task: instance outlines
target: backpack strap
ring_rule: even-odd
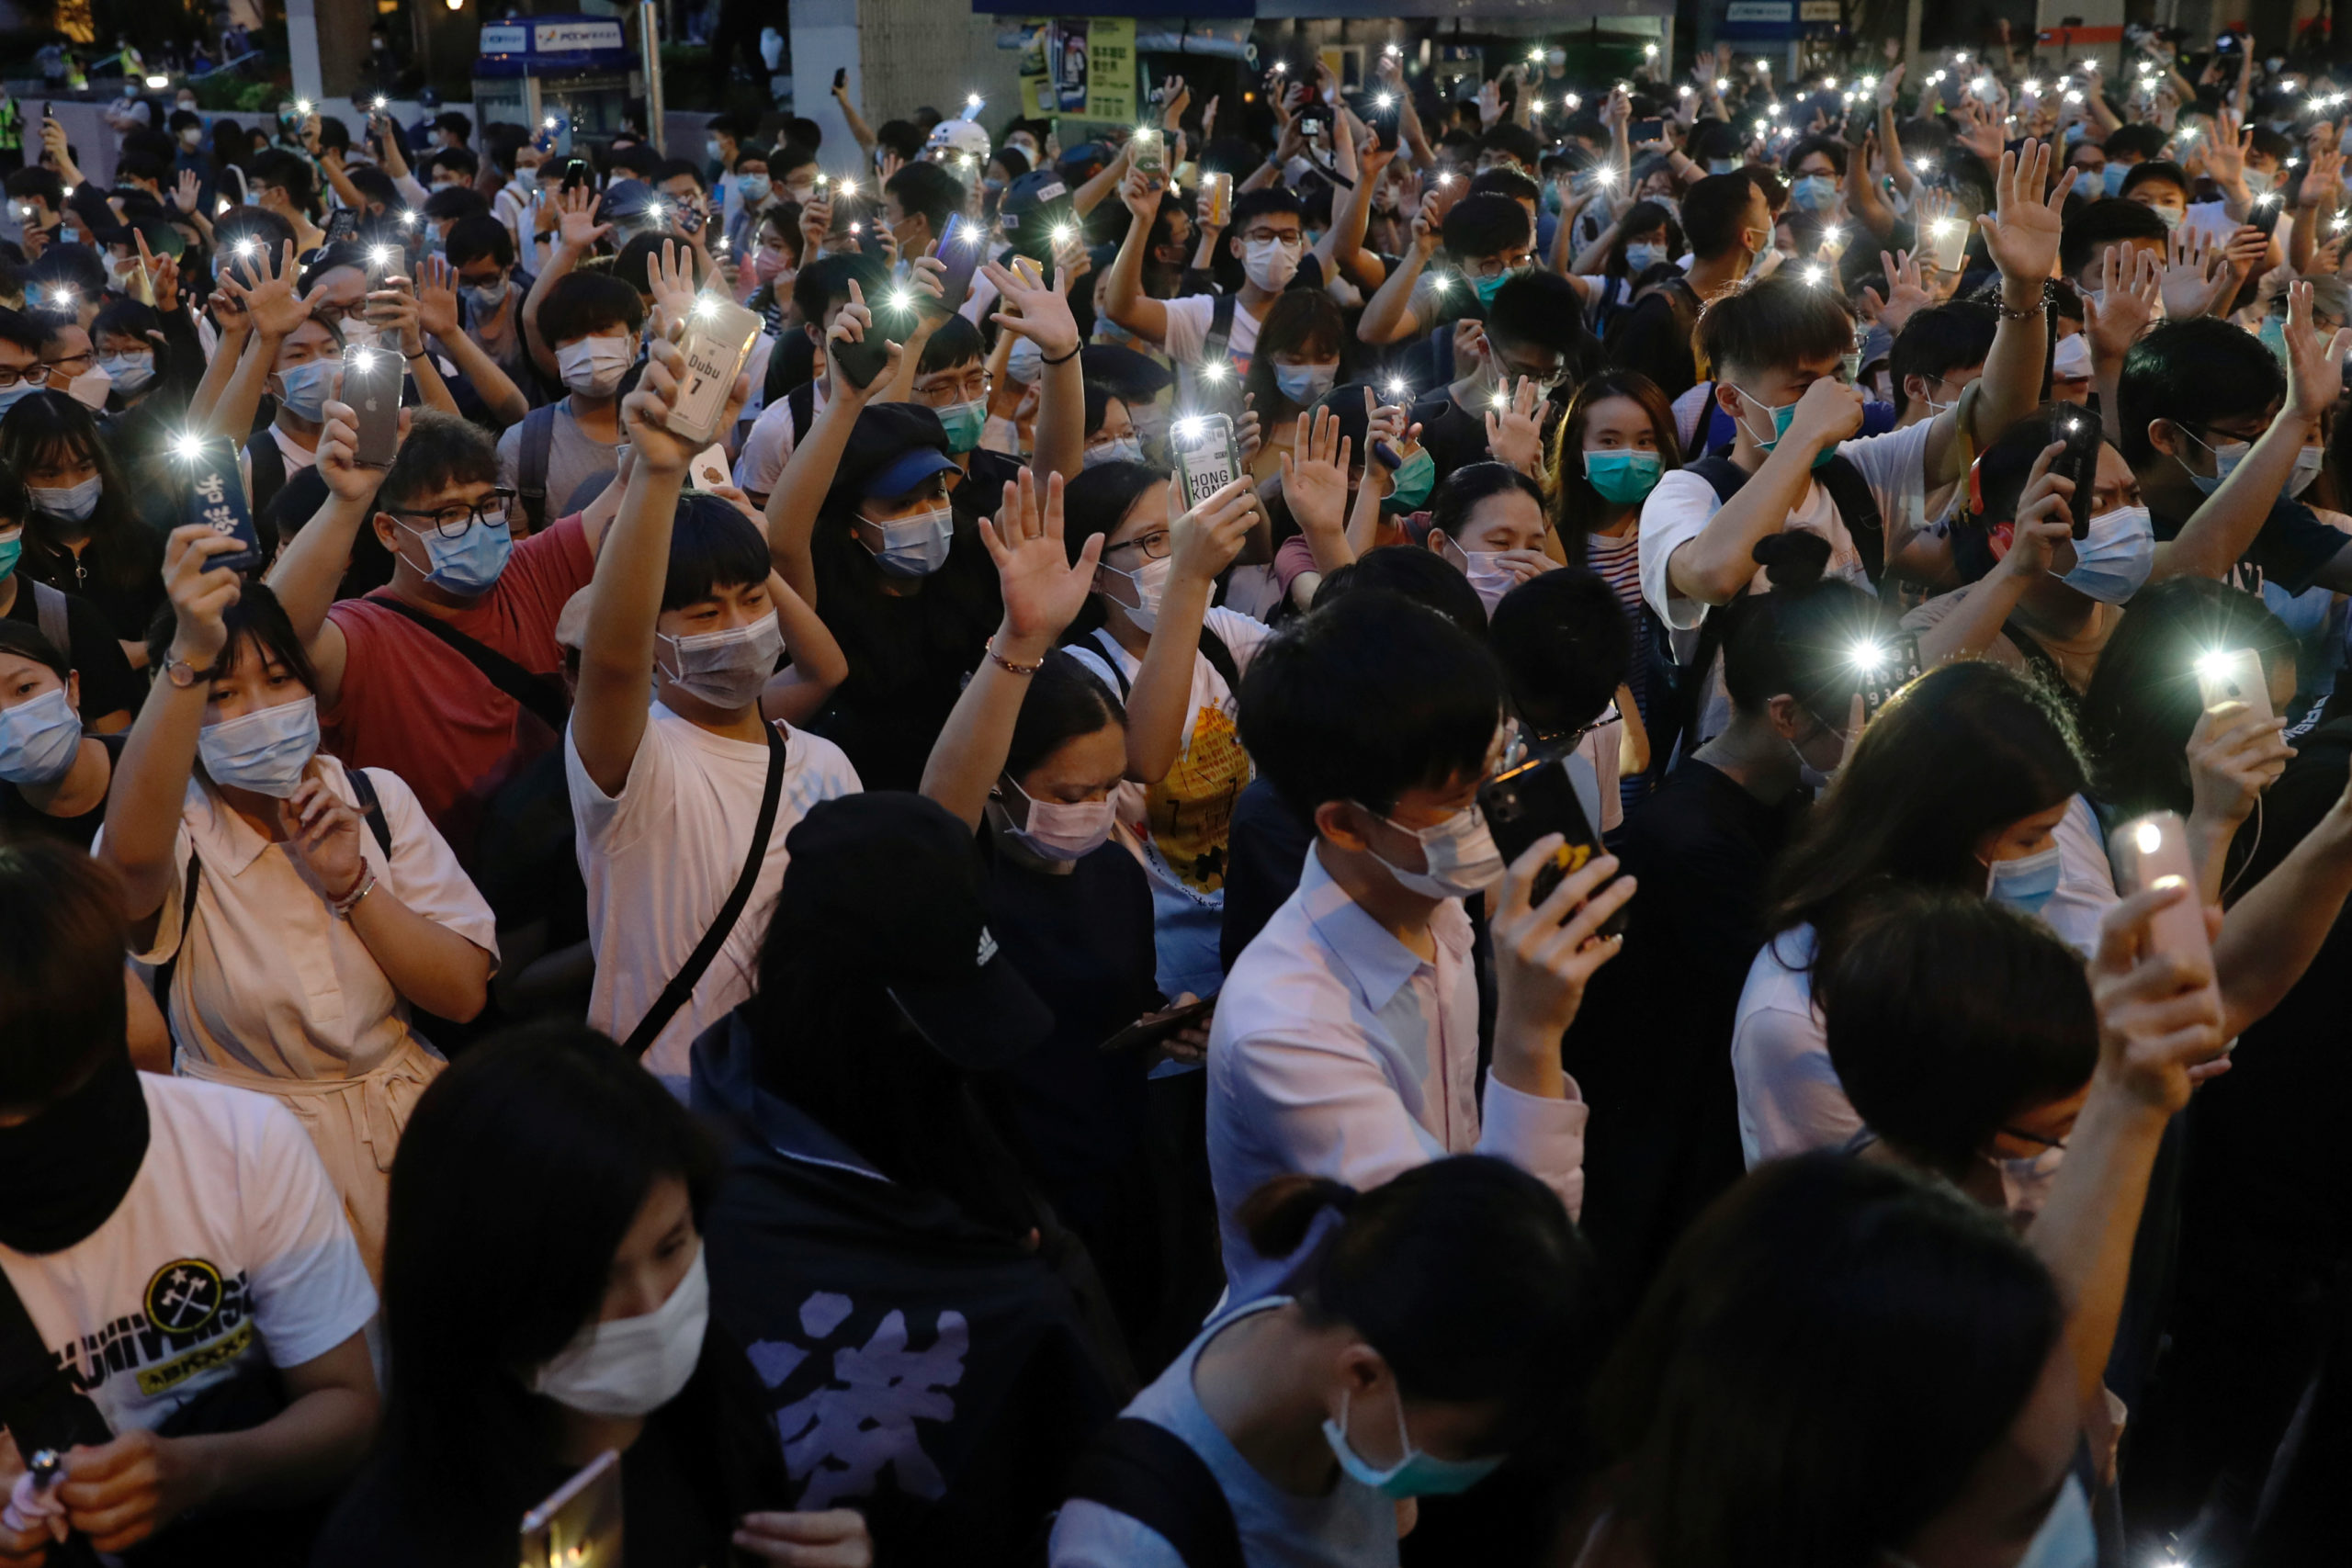
[[[369,595],[367,602],[383,607],[405,618],[464,658],[492,684],[560,734],[569,717],[569,705],[559,687],[546,678],[527,671],[514,660],[439,620],[388,595]]]
[[[73,1386],[42,1337],[5,1270],[0,1270],[0,1422],[13,1437],[25,1461],[43,1449],[62,1453],[77,1444],[102,1446],[115,1435],[93,1401]],[[85,1539],[75,1536],[62,1557],[52,1551],[50,1562],[95,1563]]]
[[[1241,681],[1237,662],[1227,644],[1207,624],[1204,619],[1200,634],[1198,650],[1225,682],[1237,703]]]
[[[796,447],[808,437],[815,420],[814,405],[815,383],[808,380],[792,389],[786,399]]]
[[[364,819],[389,863],[392,852],[392,836],[379,795],[366,770],[358,767],[346,767],[345,772],[360,808]]]
[[[285,456],[266,425],[249,441],[245,446],[249,466],[253,512],[259,513],[285,485],[287,478]]]
[[[786,745],[773,723],[763,723],[769,748],[769,764],[761,804],[743,865],[734,885],[708,929],[684,963],[629,1034],[622,1048],[633,1058],[640,1059],[687,1000],[742,915],[765,859],[779,804],[787,755]]]
[[[1204,341],[1204,362],[1210,365],[1228,359],[1235,311],[1238,304],[1238,296],[1231,293],[1219,293],[1214,296],[1211,322]]]
[[[517,476],[518,494],[534,534],[543,528],[546,521],[548,472],[559,403],[548,403],[530,411],[523,423],[518,440]]]
[[[1136,1520],[1166,1540],[1188,1568],[1245,1568],[1239,1533],[1231,1505],[1206,1462],[1175,1433],[1148,1420],[1125,1416],[1111,1422],[1074,1463],[1069,1481],[1069,1498],[1091,1502]]]
[[[1842,456],[1834,454],[1817,473],[1858,552],[1871,586],[1877,590],[1885,575],[1885,547],[1883,522],[1875,496],[1859,468]]]
[[[172,954],[154,969],[150,987],[159,1010],[164,1011],[168,1020],[169,996],[179,956],[186,951],[190,935],[202,863],[192,848],[183,876],[183,903],[179,943]]]
[[[66,594],[51,584],[35,580],[28,580],[31,587],[39,631],[60,653],[70,660],[73,656],[69,604]]]

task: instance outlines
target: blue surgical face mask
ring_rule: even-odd
[[[1736,395],[1770,414],[1773,422],[1774,433],[1771,441],[1758,439],[1758,450],[1768,453],[1774,449],[1790,428],[1796,408],[1795,402],[1773,409],[1735,386],[1733,389]],[[1815,470],[1824,467],[1835,454],[1836,446],[1834,442],[1815,457],[1811,466]],[[1751,429],[1748,433],[1754,439],[1754,434]]]
[[[1082,467],[1089,468],[1114,462],[1140,463],[1144,460],[1143,445],[1140,436],[1131,435],[1127,437],[1112,440],[1086,449],[1083,455]]]
[[[1791,197],[1792,203],[1801,209],[1812,212],[1826,212],[1835,207],[1838,198],[1838,182],[1834,176],[1815,175],[1798,177],[1792,184]]]
[[[297,702],[274,705],[206,726],[199,731],[198,751],[207,774],[218,785],[241,788],[280,798],[292,796],[318,747],[320,735],[314,697],[305,696]]]
[[[2047,849],[2026,856],[1992,862],[1988,868],[1986,897],[1993,902],[2002,904],[2030,915],[2038,915],[2059,888],[2062,872],[2062,851],[2054,842]]]
[[[1284,365],[1277,363],[1272,367],[1276,387],[1283,397],[1295,406],[1305,408],[1320,400],[1336,383],[1338,365]]]
[[[1416,512],[1428,501],[1436,482],[1436,468],[1433,457],[1426,448],[1418,447],[1406,455],[1393,475],[1391,493],[1382,502],[1383,510],[1396,514]]]
[[[107,373],[115,389],[127,397],[134,396],[153,379],[154,373],[154,355],[153,351],[130,351],[107,356],[98,361],[99,367]]]
[[[2144,586],[2153,570],[2154,543],[2149,510],[2143,506],[2120,508],[2091,518],[2085,537],[2072,542],[2078,562],[2073,570],[2058,575],[2067,585],[2095,600],[2110,604],[2124,604]]]
[[[857,536],[884,572],[899,577],[925,577],[936,571],[946,560],[952,541],[953,510],[950,502],[941,498],[927,510],[885,523],[859,516],[856,521]]]
[[[22,553],[22,539],[21,533],[0,542],[0,581],[5,581],[14,574]]]
[[[2128,173],[2128,166],[2119,162],[2110,161],[2104,165],[2100,177],[2104,195],[2111,198],[2120,196],[2124,178]]]
[[[0,779],[19,786],[49,784],[63,777],[74,765],[82,734],[81,723],[62,686],[0,712]]]
[[[101,479],[95,476],[69,487],[28,487],[28,493],[35,507],[44,513],[67,522],[85,522],[93,515],[101,493]]]
[[[31,382],[21,381],[13,387],[0,389],[0,414],[5,414],[6,411],[32,392],[41,389]]]
[[[472,523],[457,538],[447,537],[435,527],[417,528],[402,521],[401,525],[423,539],[430,565],[425,580],[432,585],[458,595],[472,596],[485,592],[494,585],[509,559],[512,547],[511,531],[506,522],[492,523],[486,520]]]
[[[1343,1472],[1352,1480],[1397,1500],[1426,1495],[1448,1495],[1464,1492],[1490,1474],[1503,1462],[1500,1455],[1475,1461],[1446,1461],[1414,1448],[1405,1420],[1400,1393],[1397,1396],[1397,1429],[1402,1459],[1385,1471],[1369,1463],[1354,1451],[1347,1436],[1347,1420],[1352,1390],[1343,1393],[1341,1415],[1336,1419],[1327,1417],[1322,1426],[1323,1435]]]
[[[2243,441],[2226,441],[2216,445],[2209,444],[2183,429],[2182,434],[2206,450],[2214,459],[2215,472],[2209,476],[2190,472],[2189,477],[2199,492],[2209,495],[2214,493],[2249,453],[2251,445]]]
[[[1742,166],[1740,159],[1725,157],[1707,160],[1707,168],[1710,175],[1718,175],[1735,173]]]
[[[1628,276],[1636,276],[1650,268],[1669,259],[1663,245],[1649,243],[1627,244],[1623,253]]]
[[[339,362],[332,359],[317,359],[277,371],[282,389],[279,400],[289,412],[307,423],[319,423],[324,421],[324,404],[330,394],[334,376],[340,367]]]
[[[1587,450],[1583,455],[1586,478],[1599,494],[1615,504],[1632,504],[1643,502],[1662,478],[1662,459],[1657,452],[1623,448]]]

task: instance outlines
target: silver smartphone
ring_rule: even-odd
[[[2195,870],[2188,849],[2184,820],[2175,813],[2161,810],[2126,822],[2109,840],[2110,857],[2119,890],[2128,896],[2152,889],[2180,886],[2189,888],[2189,897],[2156,912],[2151,923],[2150,945],[2153,952],[2210,963],[2211,949]]]
[[[2229,704],[2241,704],[2253,710],[2256,716],[2266,720],[2273,716],[2267,678],[2259,653],[2252,649],[2221,649],[2200,655],[2196,665],[2202,708],[2208,713]]]
[[[399,352],[360,344],[345,348],[341,388],[342,400],[352,407],[357,419],[355,461],[364,467],[389,468],[398,451],[398,414],[401,406],[403,362]]]
[[[677,398],[668,421],[669,429],[700,446],[715,440],[729,396],[763,328],[761,317],[732,301],[707,292],[696,297],[681,346],[684,360]]]
[[[556,1492],[525,1516],[520,1528],[519,1568],[622,1568],[623,1529],[620,1455],[608,1449],[576,1473]]]

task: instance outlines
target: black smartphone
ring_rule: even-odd
[[[986,232],[963,214],[952,214],[937,246],[937,256],[946,268],[943,279],[944,307],[950,314],[959,310],[969,292],[972,278],[984,257]]]
[[[1650,141],[1662,141],[1666,136],[1666,121],[1662,118],[1653,118],[1634,122],[1629,128],[1628,134],[1632,141],[1636,145]]]
[[[226,439],[208,439],[183,448],[179,456],[187,472],[188,487],[185,501],[185,520],[237,538],[244,547],[240,551],[215,557],[207,563],[206,570],[230,570],[243,575],[256,570],[264,563],[259,541],[246,501],[235,446]]]
[[[358,237],[358,212],[347,208],[338,208],[332,213],[324,232],[326,245],[351,243]]]
[[[1902,631],[1866,645],[1855,654],[1860,679],[1858,689],[1863,700],[1864,720],[1867,724],[1894,694],[1923,672],[1917,635]]]
[[[1098,1049],[1106,1054],[1156,1047],[1209,1013],[1216,1004],[1216,998],[1212,997],[1148,1015],[1123,1029],[1101,1043]]]
[[[2248,225],[2266,237],[2271,236],[2275,231],[2283,211],[2283,202],[2279,192],[2266,192],[2256,197],[2246,221]]]
[[[355,459],[359,466],[389,468],[398,448],[397,423],[401,400],[403,364],[398,353],[378,347],[355,345],[345,349],[341,400],[355,411],[357,421]]]
[[[2071,480],[2075,488],[2067,504],[2073,518],[2072,536],[2077,540],[2086,536],[2102,436],[2099,420],[2075,405],[2065,405],[2072,411],[2062,417],[2060,435],[2066,448],[2052,460],[2049,470],[2052,475]]]
[[[878,326],[873,329],[876,336],[862,342],[842,341],[831,344],[831,353],[842,372],[855,389],[862,389],[870,385],[888,363],[888,342],[880,337]]]
[[[1402,111],[1400,100],[1391,91],[1382,90],[1365,96],[1360,116],[1376,135],[1380,148],[1385,151],[1393,151],[1398,146]]]
[[[573,157],[565,163],[561,188],[567,192],[588,187],[592,178],[590,165],[586,160]]]
[[[1487,781],[1478,791],[1478,804],[1491,834],[1507,864],[1514,862],[1546,834],[1560,833],[1564,841],[1550,863],[1538,872],[1530,893],[1531,904],[1539,904],[1557,887],[1561,879],[1605,852],[1578,798],[1564,756],[1550,753],[1518,765]],[[1628,911],[1622,906],[1601,927],[1599,935],[1614,936],[1624,929]]]
[[[832,85],[835,90],[844,89],[846,85],[847,73],[845,68],[838,68],[834,73]]]

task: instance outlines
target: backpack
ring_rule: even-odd
[[[546,525],[548,473],[554,429],[560,403],[548,403],[531,410],[523,423],[518,441],[517,490],[532,534],[539,532]]]
[[[1070,1499],[1092,1502],[1134,1519],[1162,1536],[1188,1568],[1245,1568],[1238,1526],[1230,1504],[1205,1461],[1178,1436],[1153,1422],[1124,1416],[1113,1421],[1074,1463],[1069,1483]],[[1041,1548],[1035,1559],[1043,1563],[1046,1556]]]
[[[1203,364],[1215,365],[1228,361],[1234,317],[1238,297],[1229,292],[1214,295],[1211,322],[1204,339]]]
[[[1884,532],[1878,504],[1860,471],[1842,455],[1833,455],[1815,475],[1831,499],[1849,535],[1852,538],[1871,587],[1876,590],[1884,576]],[[1685,755],[1696,746],[1709,672],[1720,649],[1724,612],[1748,595],[1750,587],[1744,584],[1733,600],[1704,618],[1693,657],[1689,666],[1669,665],[1675,687],[1678,746],[1653,748],[1660,758],[1679,750]],[[1752,477],[1731,459],[1729,446],[1716,448],[1685,467],[1707,481],[1723,505]]]

